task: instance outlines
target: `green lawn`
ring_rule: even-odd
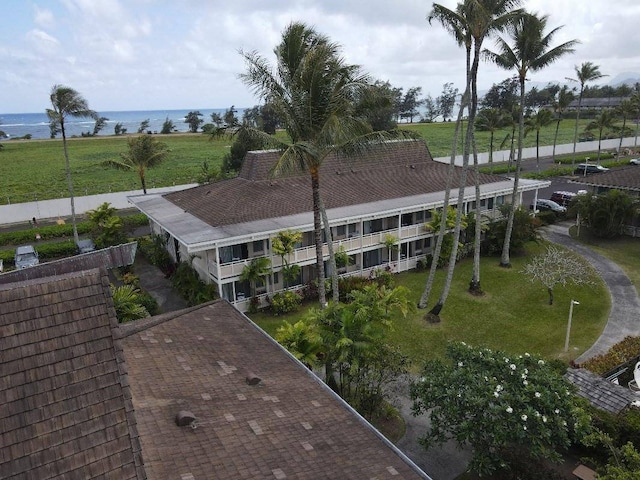
[[[0,204],[15,203],[68,196],[65,178],[63,149],[61,139],[49,140],[3,141],[4,148],[0,152]],[[121,171],[101,166],[104,160],[116,158],[127,149],[127,136],[106,136],[108,137],[71,138],[68,143],[74,184],[77,196],[141,188],[135,172]],[[212,140],[205,134],[169,134],[155,137],[168,144],[171,153],[167,161],[147,172],[147,184],[149,188],[195,182],[203,161],[216,166],[220,164],[232,141],[230,137]],[[454,130],[454,122],[426,124],[401,124],[400,127],[417,131],[426,140],[432,155],[436,157],[449,156]],[[572,143],[574,123],[569,119],[561,123],[558,143]],[[476,132],[478,151],[489,151],[489,132]],[[555,126],[549,126],[541,131],[541,144],[552,144]],[[511,133],[509,128],[495,133],[495,150],[500,149],[499,144],[506,135]],[[525,138],[526,146],[535,146],[535,134]],[[586,119],[580,128],[587,125]]]
[[[555,304],[549,307],[547,291],[544,287],[530,282],[521,271],[527,261],[526,257],[512,257],[512,269],[504,269],[498,266],[499,258],[482,258],[481,283],[486,296],[475,297],[467,293],[472,267],[471,259],[462,261],[456,268],[453,284],[445,306],[440,315],[442,321],[438,324],[429,324],[423,318],[426,310],[419,310],[405,318],[395,318],[393,331],[389,339],[391,343],[399,346],[411,358],[415,371],[421,366],[423,360],[443,356],[446,342],[457,340],[476,345],[483,345],[515,354],[536,353],[548,358],[557,358],[567,362],[575,358],[592,345],[601,333],[608,317],[610,302],[606,288],[600,280],[592,287],[571,285],[555,289]],[[425,284],[428,272],[404,272],[396,276],[398,284],[410,288],[412,301],[417,304]],[[298,321],[304,313],[286,317],[274,317],[261,313],[250,317],[272,335],[282,321]],[[573,323],[569,354],[563,352],[570,301],[573,297],[580,300],[580,306],[574,308]],[[435,303],[436,295],[440,294],[444,272],[439,271],[431,304]],[[544,246],[532,244],[528,250],[529,254],[544,252]]]

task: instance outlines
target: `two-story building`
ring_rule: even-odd
[[[169,194],[130,197],[131,202],[150,219],[152,231],[166,237],[168,250],[176,261],[190,261],[203,279],[216,285],[221,296],[243,311],[247,309],[250,292],[248,283],[239,280],[243,270],[254,257],[266,256],[270,261],[272,272],[259,290],[263,303],[266,296],[284,289],[281,257],[272,252],[272,239],[285,229],[302,232],[302,240],[286,261],[301,266],[300,275],[292,288],[298,288],[315,278],[315,249],[313,237],[313,208],[310,175],[303,170],[274,179],[269,173],[279,157],[279,151],[254,151],[247,154],[238,177]],[[385,268],[398,272],[411,269],[431,251],[434,233],[427,228],[433,211],[443,207],[449,165],[434,161],[425,142],[412,140],[385,143],[356,158],[331,155],[323,162],[320,175],[321,194],[332,231],[334,249],[347,252],[352,260],[339,270],[342,275],[369,275],[374,269]],[[494,218],[500,215],[499,207],[511,199],[514,179],[505,176],[480,174],[481,206],[483,217]],[[475,209],[474,179],[471,171],[467,177],[464,199],[465,212]],[[550,182],[520,179],[519,193],[548,186]],[[455,167],[450,204],[456,203],[461,167]],[[389,235],[396,239],[397,248],[391,249],[384,244]]]

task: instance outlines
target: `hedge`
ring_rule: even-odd
[[[640,337],[633,337],[629,336],[620,342],[612,346],[607,353],[596,356],[584,362],[579,366],[597,374],[602,375],[640,355]]]

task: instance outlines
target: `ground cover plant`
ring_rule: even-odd
[[[546,291],[532,284],[522,271],[530,256],[544,252],[544,244],[527,244],[527,256],[513,256],[511,269],[499,268],[497,257],[482,257],[481,262],[484,296],[477,297],[469,294],[467,289],[472,267],[471,258],[461,261],[455,271],[449,301],[440,316],[442,321],[438,324],[430,324],[424,320],[424,309],[409,313],[405,318],[395,318],[388,339],[391,345],[396,346],[408,357],[415,373],[425,360],[443,357],[447,343],[451,341],[464,341],[472,345],[502,350],[516,355],[526,351],[547,358],[556,358],[568,362],[590,347],[600,334],[606,322],[610,306],[609,296],[603,283],[599,279],[595,286],[571,286],[556,288],[554,305],[548,305],[548,295]],[[411,303],[417,304],[428,273],[412,271],[393,276],[398,284],[408,288]],[[267,313],[253,314],[251,318],[273,336],[283,321],[294,323],[305,317],[301,309],[298,313],[274,317]],[[578,299],[581,303],[573,312],[574,327],[571,333],[570,349],[566,355],[563,351],[570,299]],[[444,271],[439,270],[436,275],[434,291],[439,291],[444,281]]]
[[[0,155],[0,204],[15,203],[65,197],[69,194],[64,175],[64,160],[60,139],[52,140],[26,140],[5,142]],[[68,139],[71,168],[76,196],[119,191],[140,189],[139,180],[135,173],[115,170],[101,164],[106,161],[120,158],[120,154],[126,151],[128,135]],[[167,160],[147,173],[147,183],[149,188],[196,182],[202,171],[202,165],[206,161],[210,167],[220,168],[224,155],[229,152],[233,138],[228,135],[217,137],[200,134],[179,134],[157,135],[158,139],[167,145],[170,151]],[[417,131],[426,141],[433,157],[447,157],[450,153],[454,124],[448,123],[400,124],[399,127]],[[572,143],[573,130],[569,122],[561,122],[558,143]],[[489,147],[489,132],[477,131],[476,136],[479,151],[487,151]],[[541,130],[541,144],[551,145],[553,141],[554,128],[546,127]],[[495,139],[503,139],[511,130],[506,128],[495,132]],[[524,146],[535,146],[534,138],[526,137]],[[507,159],[495,158],[496,162]]]

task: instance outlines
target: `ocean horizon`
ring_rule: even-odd
[[[99,116],[108,118],[105,127],[99,132],[97,136],[113,136],[116,123],[120,123],[127,133],[137,133],[141,123],[149,119],[149,126],[146,130],[155,133],[160,133],[163,124],[167,118],[173,122],[177,132],[187,132],[189,128],[185,121],[186,115],[192,111],[198,111],[203,114],[202,119],[206,123],[212,123],[211,118],[212,113],[224,114],[229,108],[209,108],[203,109],[148,110],[132,111],[110,111],[98,112]],[[41,113],[0,113],[0,131],[4,132],[6,137],[0,137],[2,141],[21,138],[30,134],[32,139],[50,139],[49,121],[46,112]],[[96,121],[89,118],[79,118],[67,117],[65,124],[67,137],[80,137],[82,133],[92,132]],[[237,119],[241,120],[245,109],[235,107]],[[62,138],[59,133],[56,138]]]

